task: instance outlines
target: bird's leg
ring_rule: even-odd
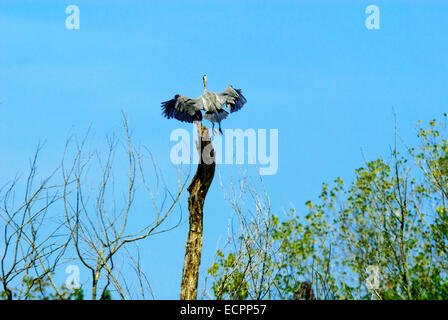
[[[221,123],[219,121],[219,131],[221,135],[223,134],[222,131],[221,127]]]
[[[214,128],[214,122],[212,122],[212,132],[214,136],[216,133],[215,129]]]

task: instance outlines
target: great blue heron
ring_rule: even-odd
[[[223,109],[225,104],[231,113],[240,110],[247,101],[243,95],[240,89],[234,89],[230,84],[225,91],[218,93],[207,91],[207,78],[205,74],[203,77],[204,91],[202,95],[195,99],[189,98],[179,94],[175,95],[174,99],[162,102],[162,114],[168,119],[173,118],[185,122],[191,123],[195,121],[202,121],[203,117],[213,123],[213,131],[216,121],[219,125],[219,131],[222,135],[221,125],[221,121],[227,117],[229,113]],[[204,117],[202,115],[201,110],[205,111]]]

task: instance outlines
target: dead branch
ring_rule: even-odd
[[[215,171],[215,165],[214,158],[215,154],[208,130],[201,122],[197,122],[198,136],[200,140],[197,144],[198,151],[200,156],[200,161],[196,173],[191,182],[188,188],[190,195],[188,199],[189,217],[189,223],[190,227],[186,244],[186,250],[182,276],[180,300],[195,300],[197,297],[197,290],[203,238],[203,207],[208,190],[213,180]]]

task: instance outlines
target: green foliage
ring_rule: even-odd
[[[214,284],[212,288],[216,298],[219,300],[228,299],[245,300],[248,296],[248,290],[249,288],[248,284],[244,279],[244,274],[238,271],[235,267],[236,260],[234,254],[230,253],[226,256],[218,249],[217,256],[217,260],[208,271],[212,276],[225,275]]]
[[[72,295],[74,301],[75,300],[84,300],[84,292],[82,288],[78,288],[80,289],[75,289]]]
[[[9,289],[11,297],[13,300],[17,295],[19,291],[23,291],[23,298],[26,300],[84,300],[84,294],[82,288],[72,290],[63,285],[56,291],[50,281],[48,277],[38,277],[40,278],[25,277],[22,282],[22,287]],[[0,291],[0,297],[4,300],[8,299],[8,293],[5,291]]]
[[[112,300],[111,291],[107,289],[105,289],[102,294],[100,300]]]
[[[448,299],[448,266],[447,262],[448,240],[448,140],[443,136],[444,126],[433,120],[426,129],[421,128],[417,134],[421,145],[415,149],[404,146],[405,154],[401,154],[396,147],[388,160],[377,159],[356,170],[353,181],[347,187],[341,178],[337,178],[331,186],[325,183],[316,202],[306,201],[304,210],[299,213],[291,209],[285,219],[272,215],[272,227],[269,232],[276,250],[269,263],[270,273],[274,275],[274,280],[270,285],[277,291],[271,298],[292,299],[305,281],[312,283],[313,295],[318,299]],[[234,298],[235,284],[251,283],[250,277],[246,274],[233,273],[231,257],[219,252],[219,258],[208,272],[215,280],[213,289],[218,285],[226,287],[227,298]]]

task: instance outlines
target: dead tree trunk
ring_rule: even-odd
[[[190,227],[186,244],[186,250],[183,269],[180,298],[182,300],[193,300],[197,299],[197,292],[199,272],[199,268],[201,260],[203,229],[203,208],[206,196],[213,179],[215,171],[214,152],[209,133],[207,128],[200,123],[202,122],[197,122],[198,138],[197,149],[199,153],[200,162],[198,165],[196,173],[191,182],[188,188],[190,195],[188,199],[189,217],[189,223]]]

